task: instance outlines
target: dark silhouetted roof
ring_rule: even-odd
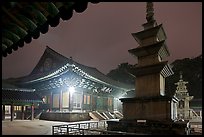
[[[68,20],[72,17],[73,13],[73,10],[79,13],[80,13],[87,9],[88,4],[89,3],[85,1],[51,2],[8,2],[4,1],[1,4],[2,12],[2,57],[6,57],[7,55],[12,53],[12,51],[24,46],[24,42],[26,43],[30,43],[33,39],[37,39],[40,35],[40,33],[44,34],[48,32],[49,26],[50,25],[51,27],[55,27],[59,24],[60,20],[60,18],[63,20]],[[99,3],[97,2],[90,2],[93,3]]]

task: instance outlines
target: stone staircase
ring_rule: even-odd
[[[102,113],[107,116],[108,119],[115,119],[115,117],[112,113],[111,115],[111,112],[107,111]]]
[[[112,113],[108,111],[103,112],[93,111],[91,112],[89,112],[89,116],[94,120],[104,120],[115,119],[119,119],[123,118],[123,116],[119,111],[115,111],[112,115]]]
[[[93,112],[89,112],[89,115],[92,119],[97,120],[106,120],[106,117],[101,114],[97,111],[91,111]]]
[[[114,111],[114,115],[116,119],[122,119],[123,118],[123,114],[118,111]]]

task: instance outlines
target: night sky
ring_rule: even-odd
[[[131,64],[136,64],[136,58],[127,51],[130,49],[136,48],[138,44],[130,33],[138,32],[143,30],[142,24],[146,22],[145,16],[146,16],[146,2],[103,2],[95,4],[89,3],[87,8],[84,12],[80,13],[75,12],[70,20],[64,21],[60,20],[60,24],[56,27],[49,27],[48,33],[39,35],[41,36],[37,39],[33,39],[30,44],[25,44],[23,48],[20,48],[2,59],[2,78],[19,77],[27,75],[32,71],[37,64],[47,45],[48,46],[64,56],[73,58],[77,62],[87,66],[94,67],[106,75],[111,70],[116,68],[121,63],[127,62]],[[177,59],[192,58],[202,54],[202,2],[160,2],[154,2],[154,17],[158,24],[163,24],[167,37],[166,43],[170,53],[170,57],[166,58],[170,63]]]

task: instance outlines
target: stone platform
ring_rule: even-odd
[[[178,122],[171,121],[167,121],[141,120],[121,120],[117,121],[107,121],[108,126],[108,130],[113,131],[118,131],[136,133],[141,133],[155,135],[187,135],[190,133],[189,122],[187,121],[176,121]]]

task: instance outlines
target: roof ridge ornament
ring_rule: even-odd
[[[180,73],[180,80],[184,79],[183,78],[182,74],[184,73],[182,71],[178,72]]]
[[[147,2],[146,5],[146,18],[147,22],[155,21],[154,20],[154,15],[153,2]]]

